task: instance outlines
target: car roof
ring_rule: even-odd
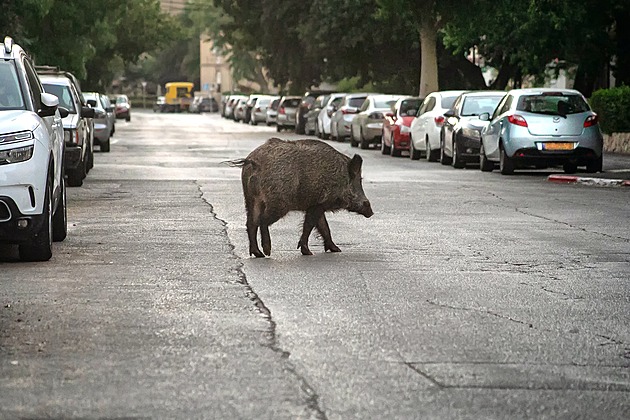
[[[46,75],[38,74],[39,78],[42,83],[46,83],[60,85],[65,85],[69,86],[72,82],[69,78],[63,75]]]
[[[467,92],[462,93],[462,96],[496,96],[508,94],[507,93],[506,91],[469,91]]]
[[[548,93],[553,92],[557,92],[563,94],[574,94],[583,95],[578,90],[561,88],[524,88],[522,89],[514,89],[508,92],[513,95],[532,94]]]

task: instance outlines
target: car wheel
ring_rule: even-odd
[[[391,146],[387,146],[383,136],[382,134],[381,149],[381,153],[384,155],[389,155],[391,152]]]
[[[360,129],[359,138],[360,144],[360,148],[363,149],[368,149],[370,144],[369,143],[364,137],[362,131],[362,129]]]
[[[401,150],[396,148],[394,137],[394,136],[392,133],[390,137],[390,142],[391,156],[394,157],[400,157],[402,152]]]
[[[86,172],[87,174],[94,166],[94,155],[93,151],[92,146],[87,146],[89,147],[88,152],[88,156]]]
[[[109,152],[110,150],[110,139],[108,138],[106,142],[101,143],[100,147],[100,151],[103,152]]]
[[[421,157],[421,152],[415,149],[413,140],[410,136],[410,159],[413,160],[419,160]]]
[[[43,222],[40,230],[30,242],[24,243],[19,245],[19,255],[21,260],[26,261],[48,261],[52,256],[52,241],[53,237],[52,212],[52,180],[49,179],[46,188],[43,218]]]
[[[573,174],[577,172],[578,166],[576,162],[570,161],[566,161],[563,165],[563,169],[566,174]]]
[[[500,147],[500,171],[502,175],[510,175],[514,173],[514,161],[512,158],[508,157],[502,145]]]
[[[85,170],[86,166],[84,161],[81,161],[76,169],[70,170],[67,172],[68,180],[68,186],[73,187],[81,187],[86,176],[86,172]]]
[[[587,162],[586,169],[587,173],[593,173],[602,172],[603,168],[603,154],[598,158],[594,159]]]
[[[276,128],[277,132],[281,132],[282,131],[282,127],[279,125],[277,125]]]
[[[131,119],[130,115],[129,115],[125,118],[125,119],[128,123]]]
[[[436,151],[431,150],[429,141],[427,136],[425,140],[425,156],[427,161],[432,162],[436,162],[437,160],[437,155]]]
[[[458,153],[457,154],[458,148],[456,138],[453,140],[452,151],[452,166],[455,168],[460,169],[465,167],[465,163],[461,160]]]
[[[356,147],[358,146],[358,142],[355,140],[354,135],[354,131],[351,127],[350,140],[351,147]]]
[[[321,132],[319,128],[319,123],[317,122],[316,121],[315,126],[314,135],[318,138],[323,139],[322,133]]]
[[[62,241],[66,238],[67,234],[67,198],[65,181],[65,177],[62,175],[61,182],[61,196],[59,202],[55,211],[52,218],[52,223],[53,241],[58,242]]]
[[[480,149],[480,170],[484,172],[491,172],[494,168],[494,163],[488,160],[485,154],[485,148],[484,150],[483,142],[481,142]]]

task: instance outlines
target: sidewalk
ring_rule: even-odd
[[[605,153],[603,162],[604,172],[594,174],[581,171],[573,175],[555,174],[549,175],[547,179],[551,182],[562,183],[576,183],[589,185],[606,186],[630,186],[630,155],[611,153]]]

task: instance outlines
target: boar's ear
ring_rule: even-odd
[[[361,169],[363,160],[362,159],[360,155],[356,154],[352,157],[352,158],[349,163],[349,174],[351,179],[355,179],[354,178],[361,175]]]

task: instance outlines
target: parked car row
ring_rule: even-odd
[[[516,169],[543,168],[561,165],[566,173],[575,173],[580,165],[590,173],[602,171],[603,140],[596,115],[590,108],[585,98],[578,91],[566,89],[532,88],[506,91],[473,91],[453,90],[433,92],[424,98],[411,96],[376,93],[347,93],[324,91],[308,91],[303,96],[233,95],[225,98],[222,113],[224,117],[253,124],[264,121],[269,125],[275,124],[278,131],[291,129],[300,134],[315,135],[320,138],[341,141],[349,139],[351,146],[365,149],[378,144],[382,153],[398,157],[407,152],[412,160],[417,160],[424,156],[428,161],[461,168],[474,163],[483,171],[492,171],[497,166],[502,174],[512,174]]]
[[[63,241],[67,234],[66,185],[73,187],[81,186],[87,174],[94,165],[93,147],[97,144],[103,152],[109,151],[111,137],[115,130],[115,110],[108,96],[96,92],[82,93],[79,83],[73,74],[54,67],[44,66],[35,66],[28,54],[7,36],[0,48],[0,136],[0,243],[18,244],[20,259],[27,261],[44,261],[52,258],[52,241]]]

